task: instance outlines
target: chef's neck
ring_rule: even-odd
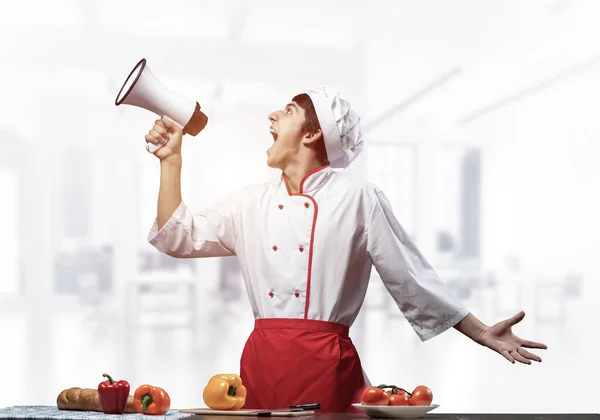
[[[290,194],[295,194],[300,192],[300,186],[304,178],[310,173],[329,164],[318,159],[312,159],[306,161],[296,162],[288,164],[283,170],[283,176],[285,177]]]

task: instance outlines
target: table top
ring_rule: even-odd
[[[116,419],[127,420],[229,420],[258,419],[258,417],[243,417],[232,415],[216,415],[212,414],[192,415],[185,413],[181,413],[173,409],[163,416],[146,416],[136,413],[119,416],[111,415],[106,415],[100,412],[59,411],[55,406],[17,406],[0,409],[0,419],[43,419],[62,420],[66,419],[89,420],[112,420]],[[423,418],[427,420],[600,420],[600,414],[596,413],[578,414],[574,413],[554,414],[514,414],[510,413],[500,414],[472,413],[427,413]],[[315,420],[339,420],[343,419],[356,420],[364,420],[369,418],[366,414],[330,413],[318,413],[299,417],[275,417],[282,419]]]
[[[423,417],[424,420],[600,420],[600,414],[513,414],[509,413],[503,414],[495,414],[475,413],[471,414],[449,413],[440,413],[436,414],[430,413]],[[318,413],[313,416],[299,417],[295,419],[304,420],[335,420],[348,419],[361,420],[370,418],[363,414],[336,414]],[[223,420],[242,419],[245,417],[216,415],[194,415],[184,420]],[[295,417],[287,417],[291,420]],[[285,420],[285,417],[280,418]],[[247,417],[251,419],[254,417]]]

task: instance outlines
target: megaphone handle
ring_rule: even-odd
[[[163,146],[164,145],[160,144],[146,143],[146,149],[148,152],[153,154]],[[183,126],[182,126],[178,123],[167,116],[166,115],[161,117],[161,120],[167,120],[171,122],[183,130]]]

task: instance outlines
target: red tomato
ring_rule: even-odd
[[[423,406],[430,405],[433,399],[433,395],[431,390],[427,387],[422,385],[416,387],[412,393],[411,397],[409,399],[409,405],[414,406]]]
[[[389,401],[388,405],[391,406],[408,406],[409,404],[409,398],[407,394],[402,391],[398,391],[398,394],[391,394],[389,397]]]
[[[389,395],[382,389],[375,386],[369,386],[362,392],[361,397],[361,404],[366,405],[388,405],[389,399]]]
[[[396,388],[396,394],[393,394],[393,389],[386,391],[390,396],[393,395],[406,395],[407,397],[411,396],[405,390],[398,388]]]

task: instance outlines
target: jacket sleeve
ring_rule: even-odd
[[[176,258],[200,258],[226,256],[234,256],[237,237],[236,219],[238,208],[236,197],[233,195],[199,214],[193,214],[183,200],[171,217],[159,231],[156,218],[148,236],[148,241],[159,251]]]
[[[470,312],[443,284],[436,273],[417,248],[396,218],[386,197],[382,191],[377,189],[369,218],[367,234],[367,249],[373,264],[387,289],[409,323],[422,341],[430,339],[452,327],[466,316]]]

